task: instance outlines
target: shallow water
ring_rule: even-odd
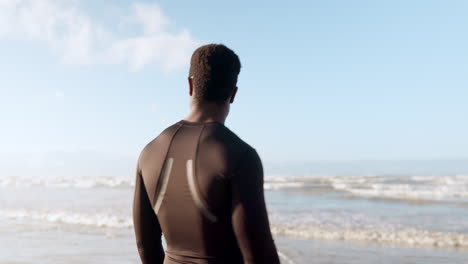
[[[468,263],[468,177],[463,175],[441,176],[267,176],[265,183],[267,205],[273,234],[283,263],[331,263]],[[36,179],[0,177],[0,263],[138,263],[139,259],[134,240],[131,217],[131,206],[133,191],[133,179],[105,177],[97,179],[83,178],[42,178]]]

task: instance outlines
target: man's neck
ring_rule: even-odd
[[[190,114],[185,118],[186,121],[193,122],[203,123],[212,122],[218,122],[224,124],[228,114],[229,110],[229,106],[214,104],[206,104],[202,105],[192,105]]]

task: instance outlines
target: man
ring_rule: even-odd
[[[227,128],[224,123],[237,91],[237,78],[241,67],[239,59],[233,51],[223,45],[210,44],[200,47],[193,54],[191,59],[190,74],[188,79],[191,111],[186,118],[167,128],[144,148],[138,162],[133,210],[135,231],[138,249],[143,264],[156,263],[172,264],[177,263],[218,264],[233,263],[280,263],[270,230],[263,192],[263,171],[261,161],[256,151]],[[167,243],[166,253],[164,252],[161,242],[162,233]]]

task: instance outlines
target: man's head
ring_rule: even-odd
[[[190,93],[196,103],[215,103],[222,104],[233,101],[237,88],[237,79],[241,66],[239,58],[232,50],[221,44],[211,44],[202,46],[195,50],[191,58],[191,62],[189,75]]]

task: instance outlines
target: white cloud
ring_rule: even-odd
[[[133,5],[126,17],[129,23],[133,23],[142,28],[142,34],[138,36],[125,38],[118,38],[110,30],[98,25],[93,19],[82,12],[79,8],[79,2],[72,0],[67,1],[53,0],[0,0],[0,38],[17,38],[30,40],[44,44],[62,56],[63,63],[74,64],[128,64],[132,70],[139,70],[147,65],[156,63],[165,71],[171,71],[182,67],[188,63],[188,58],[193,50],[198,44],[187,29],[183,29],[176,32],[169,30],[171,23],[168,17],[164,15],[160,8],[154,4],[146,4],[138,3]],[[117,17],[114,24],[118,24],[125,18]]]
[[[169,19],[164,15],[159,7],[155,5],[151,6],[144,4],[140,4],[138,3],[133,5],[134,11],[134,15],[132,19],[142,24],[144,28],[145,33],[150,35],[156,33],[163,31],[165,27],[169,25]]]

